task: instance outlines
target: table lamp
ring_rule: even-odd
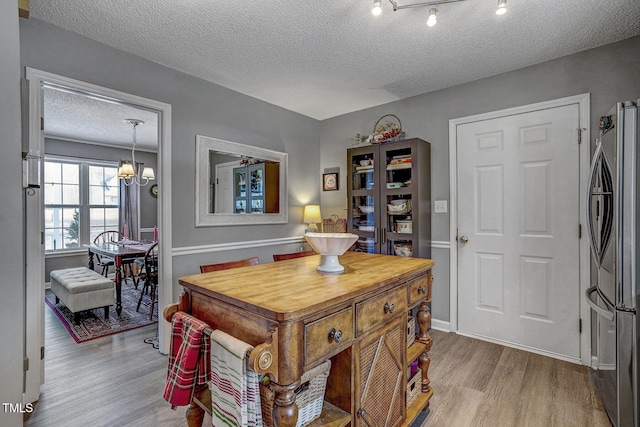
[[[307,205],[304,207],[303,222],[309,224],[309,225],[307,230],[311,232],[319,232],[318,228],[316,224],[317,223],[321,222],[321,218],[320,207],[319,205]]]

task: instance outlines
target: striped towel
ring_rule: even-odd
[[[209,364],[210,360],[209,351],[210,342],[204,334],[204,330],[209,325],[186,313],[180,311],[174,314],[172,321],[172,336],[170,344],[170,351],[168,361],[168,371],[163,396],[165,400],[171,403],[172,407],[190,405],[195,389],[199,386],[204,386],[208,383]]]
[[[260,403],[259,382],[258,374],[247,367],[248,361],[247,355],[254,347],[221,331],[215,330],[211,336],[211,380],[210,384],[212,403],[212,426],[217,427],[235,426],[242,427],[259,427],[263,426]]]

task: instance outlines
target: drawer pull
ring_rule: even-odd
[[[328,333],[328,338],[329,342],[336,341],[334,342],[339,343],[341,341],[342,337],[342,331],[340,330],[336,330],[335,328],[331,328]]]
[[[390,304],[387,302],[386,302],[383,308],[384,308],[385,315],[387,313],[393,313],[393,312],[395,308],[394,304]]]
[[[417,290],[418,294],[426,294],[426,287],[424,286],[419,286]]]

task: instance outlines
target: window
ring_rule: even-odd
[[[45,250],[49,252],[58,251],[73,250],[91,242],[100,233],[106,230],[118,229],[119,217],[119,184],[117,176],[117,164],[85,160],[47,157],[44,164]]]

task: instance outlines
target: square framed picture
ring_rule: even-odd
[[[339,179],[337,171],[332,173],[324,173],[323,176],[323,191],[337,191],[339,188]]]

